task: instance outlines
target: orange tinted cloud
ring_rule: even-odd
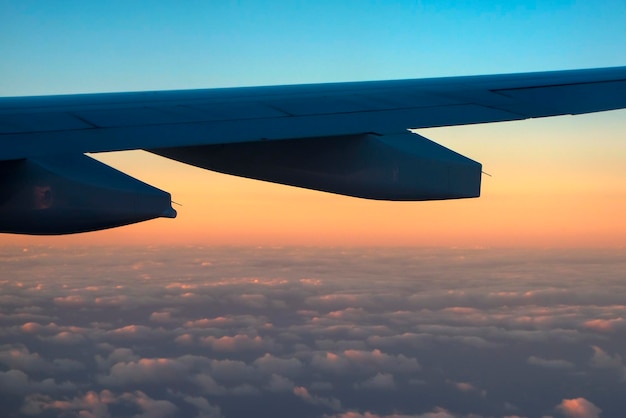
[[[561,403],[556,409],[562,413],[566,416],[570,418],[598,418],[600,415],[601,409],[597,407],[591,402],[583,398],[576,398],[574,399],[564,399]]]

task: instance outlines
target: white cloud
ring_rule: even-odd
[[[163,311],[165,312],[152,312],[149,318],[151,322],[162,323],[168,323],[172,322],[171,312],[167,311]]]
[[[528,364],[546,368],[566,370],[570,370],[575,368],[574,364],[566,360],[558,359],[545,359],[540,357],[534,356],[530,356],[527,360]]]
[[[260,375],[257,369],[250,365],[242,361],[225,359],[226,360],[210,360],[210,365],[211,369],[210,372],[211,376],[220,382],[245,382],[247,383],[260,380]]]
[[[136,418],[176,418],[178,415],[178,408],[172,402],[165,400],[157,400],[153,399],[141,391],[136,391],[132,393],[124,393],[120,398],[124,400],[132,402],[140,408],[142,414],[135,415]]]
[[[601,409],[596,406],[591,402],[581,397],[573,399],[563,399],[561,403],[555,409],[560,412],[568,418],[600,418]]]
[[[266,387],[269,391],[274,392],[288,392],[292,391],[295,385],[291,380],[285,377],[276,374],[272,374],[268,382]]]
[[[194,418],[223,418],[220,408],[215,406],[211,405],[206,398],[201,397],[185,396],[184,401],[196,407],[199,413]]]
[[[43,340],[54,343],[58,344],[69,345],[78,344],[82,343],[86,341],[85,337],[81,333],[76,333],[65,331],[63,331],[51,337],[46,337],[42,338]]]
[[[466,382],[450,382],[455,388],[462,392],[471,392],[478,391],[478,390],[475,386],[470,383]]]
[[[600,369],[610,369],[615,371],[624,379],[626,379],[626,366],[625,366],[621,356],[618,353],[613,356],[610,355],[601,348],[597,346],[592,346],[593,352],[592,358],[591,358],[589,363],[592,367]]]
[[[26,347],[22,345],[4,346],[0,350],[0,363],[10,368],[21,370],[26,372],[47,373],[71,372],[85,369],[84,366],[79,362],[75,360],[63,358],[50,361],[43,358],[38,353],[32,352]]]
[[[11,369],[5,372],[0,372],[0,392],[7,393],[16,393],[20,394],[26,392],[29,386],[29,379],[27,374],[20,370]]]
[[[93,299],[79,295],[71,295],[60,297],[54,298],[54,302],[58,305],[65,307],[78,308],[86,306],[93,302]]]
[[[361,413],[352,411],[336,414],[331,416],[329,415],[324,415],[324,418],[459,418],[454,415],[445,409],[438,407],[433,410],[433,411],[422,414],[406,414],[396,413],[389,415],[382,415],[370,412]],[[466,418],[480,418],[479,416],[472,414]]]
[[[617,330],[622,330],[626,328],[626,320],[620,317],[619,318],[607,319],[597,319],[585,321],[583,324],[585,327],[595,331],[602,332],[613,332]]]
[[[45,360],[37,353],[31,353],[29,349],[21,344],[16,346],[3,346],[0,352],[0,362],[10,368],[26,371],[49,371],[51,368],[51,364]]]
[[[354,384],[356,388],[368,389],[383,390],[391,390],[395,388],[395,383],[393,375],[388,373],[377,373],[376,375],[362,382]]]
[[[257,368],[260,371],[266,374],[278,374],[291,377],[297,376],[303,371],[304,365],[298,358],[287,358],[287,359],[276,357],[269,353],[266,353],[265,355],[256,359],[253,363]]]
[[[11,394],[26,394],[29,392],[38,392],[49,393],[73,391],[77,390],[77,387],[74,383],[67,381],[59,383],[53,378],[47,378],[41,381],[30,379],[28,375],[22,371],[13,369],[4,372],[0,372],[0,393]]]
[[[306,387],[298,386],[293,388],[293,393],[298,397],[309,403],[316,405],[320,405],[336,411],[341,410],[341,403],[338,399],[331,397],[322,397],[310,394]]]
[[[232,336],[226,336],[220,337],[208,336],[201,339],[201,343],[219,352],[233,352],[255,350],[272,350],[274,343],[270,340],[264,339],[259,335],[252,337],[245,334],[239,334]]]
[[[108,375],[98,377],[101,384],[110,385],[124,385],[173,383],[183,381],[187,376],[187,367],[175,360],[164,358],[143,358],[137,361],[123,362],[116,363],[112,366]]]

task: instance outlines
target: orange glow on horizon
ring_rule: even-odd
[[[541,247],[624,247],[626,239],[626,143],[624,139],[626,111],[583,116],[543,119],[519,122],[421,130],[421,134],[483,163],[484,169],[494,177],[483,177],[482,198],[436,202],[390,202],[370,201],[245,179],[209,172],[138,151],[97,155],[98,159],[148,183],[172,193],[173,200],[184,205],[175,207],[179,214],[177,220],[161,219],[105,231],[58,237],[37,237],[0,235],[1,243],[19,245],[42,244],[52,245],[93,244],[116,245],[150,245],[189,244],[193,245],[422,246]]]

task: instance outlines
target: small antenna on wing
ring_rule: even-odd
[[[480,171],[483,173],[481,174],[484,174],[490,177],[494,177],[492,175],[484,171]]]
[[[182,207],[183,205],[172,200],[172,201],[170,202],[174,204]]]

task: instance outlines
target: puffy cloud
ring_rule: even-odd
[[[589,401],[584,398],[576,398],[574,399],[563,399],[561,403],[555,408],[568,418],[600,418],[601,409]]]
[[[243,334],[238,334],[233,336],[226,336],[220,337],[208,336],[201,339],[201,343],[211,348],[216,351],[223,352],[233,352],[253,350],[263,350],[272,349],[274,344],[271,340],[264,339],[258,335],[253,337]]]
[[[304,365],[298,358],[278,358],[267,352],[265,355],[256,359],[253,363],[260,371],[266,374],[278,374],[291,377],[297,376],[303,371]]]
[[[613,356],[610,355],[601,348],[597,346],[592,346],[593,352],[592,358],[589,363],[592,367],[600,369],[608,369],[616,371],[622,378],[626,378],[626,366],[625,366],[621,356],[618,353]]]
[[[466,337],[478,337],[495,344],[491,346],[497,346],[512,341],[526,343],[567,343],[569,344],[582,342],[590,339],[591,337],[582,333],[575,329],[553,328],[549,329],[511,329],[499,327],[494,325],[481,327],[469,326],[459,326],[427,324],[425,325],[418,325],[417,329],[423,333],[453,337],[465,336]]]
[[[462,392],[471,392],[479,390],[475,387],[475,386],[470,383],[466,382],[451,382],[455,388]]]
[[[52,315],[47,315],[39,314],[38,311],[34,311],[34,307],[25,307],[29,310],[25,312],[17,312],[17,310],[13,313],[7,314],[0,312],[0,323],[13,324],[17,324],[27,322],[49,322],[59,319]]]
[[[44,327],[40,324],[36,322],[27,322],[21,326],[21,329],[24,333],[35,334],[39,333],[43,328]]]
[[[235,295],[230,298],[235,303],[242,305],[246,307],[256,309],[260,309],[264,308],[268,306],[268,300],[266,296],[262,294],[243,294],[239,295]]]
[[[322,355],[318,354],[314,356],[311,362],[312,366],[323,371],[332,372],[338,374],[345,373],[349,365],[348,360],[344,357],[331,352],[328,352]]]
[[[527,364],[548,368],[555,369],[570,370],[576,367],[574,364],[566,360],[558,359],[545,359],[540,357],[534,356],[530,356],[527,360]]]
[[[619,317],[620,318],[608,319],[597,319],[585,321],[583,324],[586,328],[596,331],[601,332],[612,332],[618,329],[626,329],[626,322],[623,318]]]
[[[24,415],[29,416],[40,415],[44,410],[48,404],[52,402],[52,397],[38,393],[32,393],[34,394],[29,394],[24,397],[24,401],[21,406],[19,412]],[[90,418],[88,414],[85,418]],[[102,417],[106,417],[106,415],[101,415]]]
[[[395,383],[393,375],[388,373],[377,373],[376,375],[360,383],[355,384],[356,388],[368,389],[383,390],[391,390],[395,388]]]
[[[178,344],[183,345],[190,345],[194,343],[195,339],[193,335],[188,333],[186,333],[180,335],[176,337],[174,341]]]
[[[0,363],[10,368],[21,370],[26,372],[41,373],[57,373],[70,372],[84,369],[83,364],[75,360],[63,358],[55,359],[50,361],[41,357],[39,353],[32,352],[26,347],[22,345],[16,346],[3,346],[0,350]]]
[[[133,350],[129,348],[119,347],[121,348],[116,348],[109,354],[108,359],[110,363],[127,362],[138,360],[139,358],[133,351]]]
[[[141,391],[125,392],[118,396],[106,389],[99,392],[89,391],[84,395],[62,400],[56,400],[49,396],[38,394],[27,395],[20,410],[24,415],[38,415],[45,411],[55,411],[60,415],[73,415],[83,418],[108,418],[113,416],[109,407],[113,406],[124,407],[129,404],[139,409],[140,413],[132,415],[137,418],[161,418],[176,417],[179,409],[172,403],[166,400],[155,400]],[[211,418],[220,416],[218,415],[207,415]]]
[[[272,374],[268,382],[266,387],[269,391],[274,392],[291,392],[294,388],[294,383],[289,379],[285,377],[276,374]]]
[[[62,251],[50,250],[46,274],[33,272],[28,262],[13,270],[21,277],[0,282],[0,316],[0,403],[12,414],[83,416],[168,416],[227,417],[250,416],[250,411],[267,411],[280,404],[282,415],[383,418],[420,418],[541,415],[540,404],[550,406],[574,393],[586,399],[603,399],[603,414],[613,414],[622,389],[615,376],[624,376],[622,318],[626,318],[621,277],[626,266],[623,252],[599,258],[586,254],[539,252],[513,253],[497,250],[374,249],[370,250],[187,248],[110,250],[111,257],[79,257],[91,261],[87,269],[77,269]],[[571,375],[557,386],[550,383],[563,371]],[[97,284],[91,283],[85,272],[99,278]],[[588,350],[588,363],[579,357]],[[565,406],[554,415],[565,415]],[[514,384],[505,376],[516,375]]]
[[[201,397],[185,396],[184,401],[196,407],[198,412],[195,418],[223,418],[220,408],[215,406],[211,405],[206,398]]]
[[[369,352],[358,350],[346,350],[343,354],[349,361],[357,366],[357,367],[367,369],[374,368],[377,370],[386,370],[391,372],[404,373],[410,373],[421,370],[421,367],[415,358],[411,358],[407,357],[402,354],[396,355],[389,355],[378,349],[375,349]]]
[[[85,342],[85,338],[82,334],[65,331],[63,331],[51,337],[44,338],[44,340],[55,343],[59,344],[70,345],[79,344]]]
[[[168,323],[172,321],[171,312],[167,311],[163,312],[152,312],[149,318],[152,322],[161,323]]]
[[[5,372],[0,372],[0,392],[9,393],[22,393],[26,391],[29,385],[29,380],[28,375],[20,370],[11,369]]]
[[[315,347],[320,350],[330,352],[334,351],[357,350],[367,351],[370,347],[368,346],[367,341],[363,341],[359,339],[345,339],[343,338],[339,339],[326,338],[322,339],[315,339]]]
[[[15,394],[26,394],[31,391],[38,392],[51,393],[63,391],[75,391],[78,387],[74,384],[67,381],[59,383],[53,378],[48,378],[41,381],[30,379],[27,374],[19,370],[12,369],[5,372],[0,372],[0,393]]]
[[[95,297],[93,301],[94,305],[102,307],[117,307],[127,305],[130,303],[132,303],[127,295],[115,295],[111,296]]]
[[[92,302],[92,299],[79,295],[70,295],[62,297],[58,297],[54,298],[54,302],[58,305],[65,307],[79,308],[86,306]]]
[[[259,380],[259,373],[255,368],[242,361],[226,359],[224,360],[211,360],[210,363],[211,376],[221,382],[244,382],[246,383]]]
[[[0,352],[0,362],[10,368],[26,371],[51,370],[51,364],[44,359],[37,353],[31,353],[29,349],[21,344],[17,346],[4,346]]]
[[[490,342],[485,338],[468,335],[439,335],[435,333],[420,332],[420,333],[405,332],[401,334],[386,336],[380,336],[376,335],[368,337],[367,341],[370,346],[381,348],[396,348],[400,347],[421,348],[431,347],[435,344],[462,344],[467,346],[486,349],[489,348],[496,348],[501,347],[501,343]]]
[[[422,414],[400,414],[396,413],[389,415],[381,415],[370,412],[366,412],[362,413],[350,411],[330,416],[325,414],[323,418],[458,418],[443,408],[437,407],[433,411]],[[472,414],[469,418],[480,418],[477,416]]]
[[[236,331],[239,333],[255,333],[259,330],[264,330],[271,329],[272,325],[264,315],[227,315],[209,318],[207,317],[196,319],[189,319],[183,323],[183,327],[188,329],[185,332],[199,336],[206,336],[207,333],[220,335],[225,331],[231,332]]]
[[[338,411],[342,409],[341,403],[338,399],[330,397],[322,397],[310,394],[306,387],[298,386],[293,388],[293,393],[298,397],[311,404],[323,406],[332,410]]]
[[[396,355],[389,355],[377,349],[371,351],[355,350],[345,350],[344,352],[337,354],[331,352],[323,353],[316,353],[311,360],[311,366],[317,370],[338,375],[352,374],[356,376],[360,376],[378,372],[383,373],[411,374],[422,369],[416,359],[407,357],[402,354]]]
[[[223,395],[227,392],[227,388],[217,383],[217,382],[214,378],[209,375],[205,374],[197,374],[191,378],[192,382],[205,394],[212,395]]]
[[[111,330],[106,332],[106,336],[113,339],[118,340],[144,340],[153,336],[154,336],[155,332],[153,329],[147,326],[131,324],[118,328]]]
[[[320,296],[315,296],[308,298],[306,302],[309,306],[335,310],[340,310],[357,306],[361,306],[362,307],[374,305],[374,303],[371,296],[366,295],[342,293],[340,294],[327,294]]]
[[[222,327],[226,327],[231,325],[235,322],[233,318],[219,317],[214,318],[204,318],[196,320],[192,320],[185,322],[184,326],[188,328],[205,328]]]
[[[187,377],[187,367],[179,362],[175,360],[163,358],[143,358],[137,361],[123,362],[117,363],[111,367],[109,375],[100,377],[99,380],[102,384],[110,385],[157,384],[179,382],[183,380]]]
[[[56,372],[72,372],[81,371],[86,369],[85,365],[81,362],[71,359],[54,359],[52,362],[53,370]]]
[[[112,348],[112,349],[107,358],[105,358],[99,355],[95,355],[95,360],[100,370],[107,371],[116,363],[129,362],[137,361],[141,358],[135,354],[132,349],[121,347],[119,348]]]
[[[360,320],[367,316],[366,311],[361,308],[354,308],[350,307],[342,310],[334,311],[327,313],[326,317],[330,319],[344,320],[351,321]]]
[[[171,417],[173,418],[178,416],[178,409],[176,405],[169,401],[165,400],[156,400],[150,397],[141,391],[136,391],[132,393],[124,393],[121,397],[121,399],[131,402],[138,406],[141,410],[141,414],[135,415],[138,418],[166,418]]]

